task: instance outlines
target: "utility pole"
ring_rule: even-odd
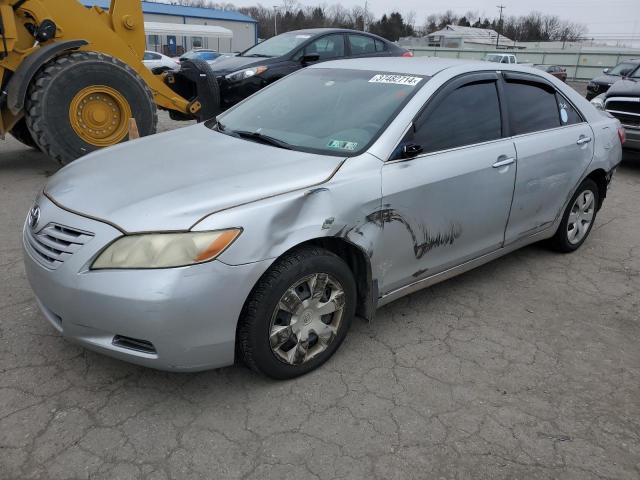
[[[273,7],[274,9],[274,36],[278,35],[277,34],[277,18],[279,6],[274,5]]]
[[[502,24],[503,10],[503,9],[507,7],[500,5],[496,7],[499,8],[500,12],[499,20],[497,28],[497,30],[496,49],[500,48],[499,47],[500,29]]]
[[[369,1],[365,0],[364,10],[363,19],[363,31],[366,32],[367,30],[367,24],[368,6],[368,2]]]

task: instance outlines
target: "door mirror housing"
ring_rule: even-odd
[[[312,54],[306,54],[302,56],[301,62],[303,65],[319,61],[320,57],[320,55],[316,53]]]
[[[609,68],[605,68],[604,70],[603,68],[603,73],[605,73],[605,74],[609,72],[610,70]]]
[[[411,143],[404,145],[402,148],[402,158],[411,158],[415,157],[423,152],[423,147],[418,144]]]

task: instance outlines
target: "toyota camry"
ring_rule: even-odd
[[[47,183],[27,217],[23,233],[26,272],[44,316],[63,336],[88,348],[127,361],[163,370],[190,371],[221,367],[240,361],[257,371],[280,380],[303,374],[327,361],[341,345],[355,316],[371,319],[379,306],[485,263],[530,243],[544,241],[559,252],[573,252],[587,240],[621,155],[622,132],[619,121],[598,110],[568,86],[545,72],[523,66],[439,59],[379,58],[332,61],[301,70],[271,85],[209,122],[130,142],[93,153],[59,171]]]

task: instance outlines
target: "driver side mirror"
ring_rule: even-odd
[[[316,53],[312,54],[306,54],[302,56],[301,63],[304,65],[315,62],[319,61],[320,57],[320,55]]]
[[[603,73],[605,73],[605,74],[609,72],[610,70],[609,68],[605,68],[604,70],[603,68]]]
[[[423,152],[423,148],[421,145],[417,144],[410,143],[405,145],[402,148],[402,158],[411,158],[415,157]]]

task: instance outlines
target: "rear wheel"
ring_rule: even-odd
[[[24,118],[17,122],[14,126],[9,132],[19,141],[25,145],[31,148],[37,149],[39,148],[27,127],[25,119]]]
[[[351,271],[343,260],[329,251],[314,247],[306,247],[290,253],[281,258],[265,273],[253,290],[244,307],[238,329],[238,346],[244,362],[251,368],[273,378],[284,379],[296,377],[317,368],[333,355],[345,338],[355,312],[356,296],[356,287]]]
[[[141,136],[156,133],[157,113],[152,93],[142,78],[131,68],[122,62],[110,56],[93,52],[75,52],[50,61],[38,73],[31,86],[26,107],[26,122],[35,141],[41,149],[51,157],[64,164],[95,150],[122,142],[128,138],[128,125],[130,117],[135,119]]]
[[[597,185],[592,179],[585,179],[578,188],[569,203],[564,213],[560,224],[554,236],[550,241],[552,248],[563,253],[569,253],[578,249],[586,240],[594,224],[599,204],[599,190]]]

